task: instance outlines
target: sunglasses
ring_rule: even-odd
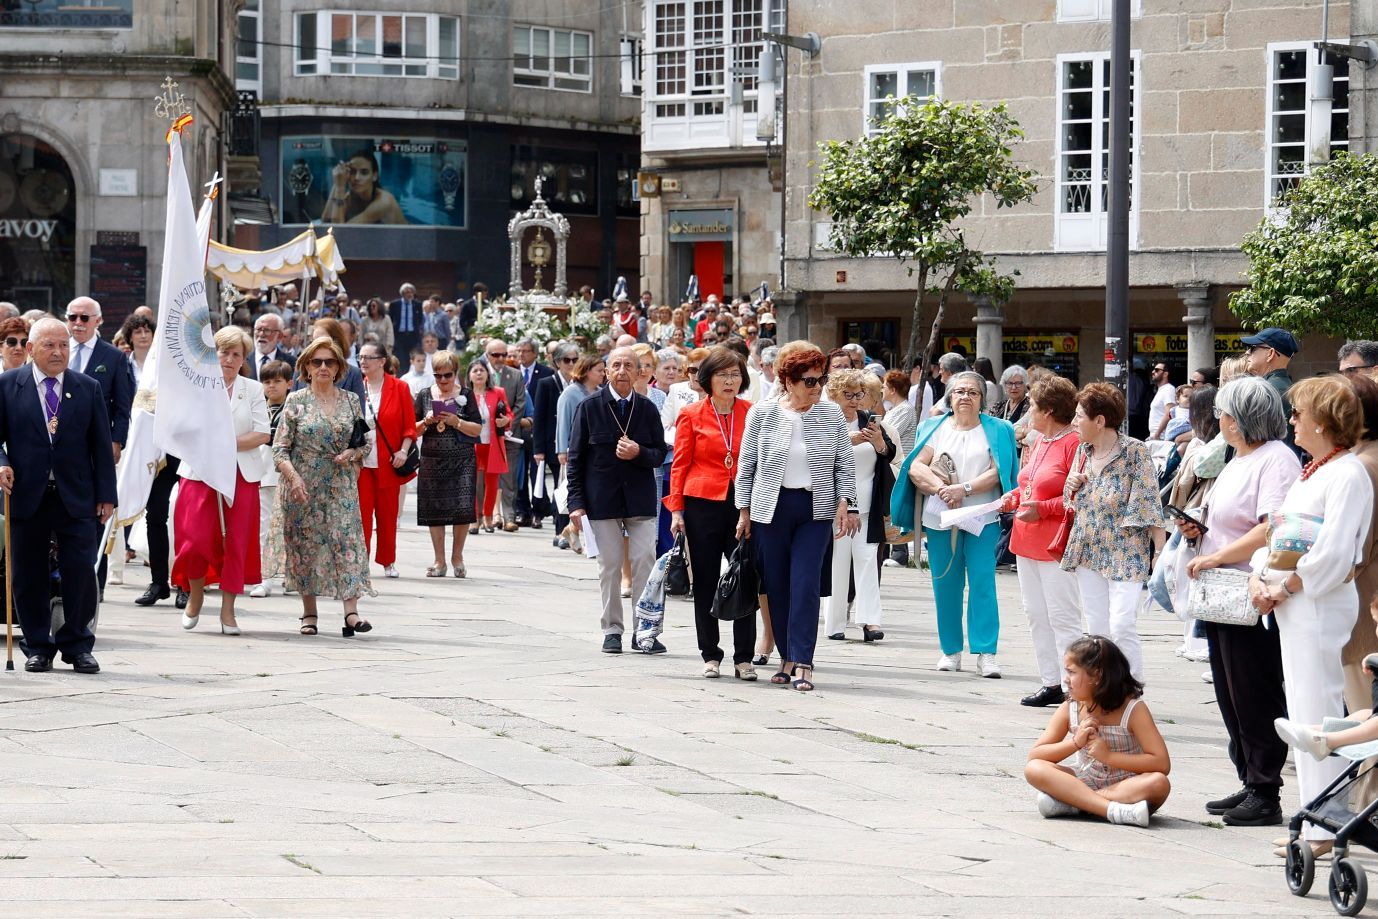
[[[559,363],[564,364],[573,364],[577,363],[577,358],[571,357],[567,357],[559,359]]]
[[[10,337],[5,339],[5,345],[12,348],[17,347],[25,347],[29,339],[25,338],[20,338]]]
[[[79,314],[69,313],[65,316],[68,322],[75,322],[82,323],[91,321],[94,317],[89,314]]]
[[[313,359],[315,358],[309,360],[309,364],[314,368],[332,368],[337,365],[337,361],[333,358]]]
[[[829,374],[824,374],[820,376],[808,376],[800,377],[797,382],[801,383],[806,387],[811,389],[825,385],[829,379]]]
[[[455,373],[451,372],[443,372],[432,375],[438,381],[452,379],[455,377]]]
[[[496,358],[501,359],[506,359],[508,356],[508,352],[495,352],[488,355],[490,359]]]

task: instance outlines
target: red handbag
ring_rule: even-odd
[[[1075,517],[1075,512],[1071,506],[1071,495],[1067,495],[1064,488],[1064,504],[1066,511],[1062,522],[1054,538],[1048,546],[1049,553],[1060,560],[1066,549]],[[1077,453],[1077,461],[1073,471],[1077,474],[1083,474],[1087,463],[1085,450],[1079,446]]]

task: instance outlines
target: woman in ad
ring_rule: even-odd
[[[406,220],[395,196],[379,185],[379,164],[372,150],[359,150],[333,168],[332,175],[333,183],[329,197],[321,216],[321,222],[326,224],[343,223],[366,224],[407,224]]]

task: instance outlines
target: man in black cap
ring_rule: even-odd
[[[1245,358],[1247,371],[1251,375],[1261,377],[1276,389],[1282,398],[1284,411],[1290,420],[1292,407],[1286,395],[1293,382],[1287,368],[1292,358],[1300,348],[1293,334],[1281,328],[1270,327],[1261,330],[1255,335],[1243,337],[1241,341],[1246,347]],[[1293,433],[1289,427],[1286,443],[1296,451]]]

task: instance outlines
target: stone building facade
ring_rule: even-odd
[[[1100,377],[1103,365],[1106,213],[1102,182],[1107,165],[1109,0],[864,0],[844,5],[815,0],[795,0],[789,8],[788,32],[817,31],[824,39],[817,58],[789,55],[782,315],[785,331],[821,342],[862,341],[884,361],[900,360],[911,324],[913,282],[893,258],[842,259],[826,247],[827,217],[807,207],[819,141],[859,136],[888,94],[938,94],[950,100],[1006,101],[1027,134],[1015,157],[1038,172],[1040,189],[1034,203],[998,213],[984,201],[970,220],[967,232],[1006,269],[1020,271],[1017,294],[1007,305],[964,303],[947,316],[942,343],[991,357],[995,364],[1038,361],[1084,381]],[[1311,45],[1321,33],[1321,0],[1136,0],[1133,25],[1134,111],[1130,326],[1137,355],[1167,362],[1180,383],[1189,369],[1238,351],[1239,324],[1225,308],[1229,293],[1241,285],[1246,262],[1239,249],[1240,238],[1264,218],[1276,192],[1305,171],[1307,146],[1324,142],[1316,120],[1307,116],[1307,79],[1319,60]],[[1337,67],[1331,150],[1363,146],[1347,115],[1348,66]],[[1334,366],[1334,341],[1307,338],[1301,368]],[[1331,40],[1349,41],[1349,6],[1330,4]]]
[[[154,114],[154,102],[167,76],[178,83],[196,119],[183,138],[190,181],[198,186],[224,169],[223,116],[233,101],[234,19],[237,1],[106,0],[96,10],[48,0],[0,5],[0,300],[60,312],[74,295],[90,294],[103,302],[107,330],[137,304],[155,302],[161,269],[166,192],[166,122]],[[222,237],[229,218],[222,214],[215,236]]]
[[[306,0],[251,0],[240,15],[242,35],[261,35],[261,44],[242,43],[237,86],[260,94],[262,194],[273,203],[275,219],[270,225],[241,225],[235,239],[248,248],[264,248],[286,241],[310,225],[333,228],[348,267],[344,280],[351,293],[394,297],[402,280],[453,301],[481,280],[495,293],[508,288],[508,219],[531,202],[538,177],[550,206],[570,219],[569,283],[594,287],[599,297],[609,295],[618,275],[638,284],[636,180],[640,100],[625,73],[642,12],[638,1],[621,6],[565,0],[411,0],[356,0],[327,9]],[[332,195],[347,196],[334,174],[342,162],[353,176],[372,172],[372,189],[350,190],[343,214],[329,209]],[[361,195],[389,204],[369,212]]]

